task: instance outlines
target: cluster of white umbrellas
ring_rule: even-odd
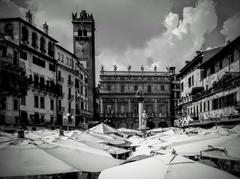
[[[0,177],[43,175],[74,172],[101,172],[98,179],[116,179],[121,178],[142,179],[161,179],[182,178],[186,179],[194,177],[195,178],[230,178],[235,179],[236,177],[218,169],[209,166],[196,161],[191,160],[185,157],[193,156],[213,158],[240,162],[240,127],[237,126],[231,129],[227,129],[219,127],[210,129],[190,128],[184,130],[176,128],[164,128],[151,130],[147,131],[149,136],[144,139],[138,131],[123,128],[118,130],[104,124],[100,124],[84,132],[78,130],[64,131],[64,135],[59,135],[60,130],[49,130],[45,129],[36,131],[25,131],[24,138],[19,138],[17,134],[11,135],[0,131]],[[136,148],[127,161],[117,159],[118,154],[130,153],[129,147]]]

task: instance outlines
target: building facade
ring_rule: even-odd
[[[26,21],[20,18],[16,18],[2,19],[0,21],[1,26],[0,31],[5,33],[4,31],[9,28],[12,28],[12,41],[18,46],[20,50],[19,55],[21,63],[24,63],[25,67],[26,75],[29,79],[30,88],[29,89],[26,96],[21,99],[20,110],[20,116],[21,120],[28,124],[34,124],[53,123],[56,119],[56,111],[52,108],[51,104],[56,101],[56,62],[54,58],[54,45],[57,41],[48,35],[48,28],[46,24],[42,27],[44,27],[43,31],[35,27],[32,23],[32,17],[30,12],[26,12]]]
[[[87,80],[88,86],[88,110],[90,111],[91,115],[91,119],[96,119],[96,115],[95,113],[96,109],[95,82],[95,77],[96,79],[95,72],[95,23],[92,15],[90,15],[83,10],[78,14],[76,13],[72,14],[73,32],[73,45],[74,53],[79,59],[83,65],[87,70],[89,75]]]
[[[224,46],[209,50],[198,53],[194,59],[187,64],[180,72],[179,76],[181,80],[182,87],[181,98],[179,102],[183,116],[191,116],[191,118],[195,120],[195,123],[209,123],[213,121],[218,121],[222,122],[226,121],[239,120],[240,118],[239,112],[240,92],[240,85],[239,81],[240,75],[240,39],[238,36],[234,41],[230,42]]]
[[[171,104],[171,76],[175,73],[175,69],[170,68],[169,71],[163,72],[158,72],[155,67],[154,71],[144,71],[144,68],[142,66],[141,71],[131,71],[131,67],[129,65],[128,71],[117,71],[116,65],[114,71],[105,71],[102,66],[100,74],[100,117],[102,121],[110,121],[114,127],[119,128],[123,127],[128,128],[138,129],[139,125],[138,120],[138,100],[136,96],[136,92],[141,89],[144,90],[144,109],[148,115],[147,123],[147,127],[151,128],[160,127],[166,127],[171,125],[171,114],[170,110]]]
[[[86,69],[82,65],[77,57],[72,53],[65,49],[59,45],[55,45],[55,54],[57,61],[57,80],[59,87],[59,95],[57,99],[57,104],[58,124],[61,125],[71,127],[75,126],[79,126],[84,123],[86,125],[87,120],[90,116],[88,109],[87,83],[88,75]]]
[[[82,64],[78,57],[61,46],[57,44],[57,41],[48,34],[48,26],[46,22],[43,25],[43,29],[40,29],[33,25],[31,11],[26,12],[26,20],[19,18],[8,18],[0,19],[0,32],[3,38],[0,43],[1,59],[1,67],[11,67],[7,72],[1,68],[1,74],[9,74],[1,79],[1,91],[14,91],[14,87],[20,90],[19,94],[15,92],[5,98],[1,98],[1,108],[0,112],[1,120],[1,124],[8,124],[41,125],[79,127],[87,122],[93,116],[89,111],[89,103],[88,99],[89,93],[88,84],[89,78],[87,70]],[[11,77],[15,74],[19,73],[19,76]],[[7,85],[7,80],[11,81],[10,85]],[[25,75],[27,80],[22,79],[21,75],[25,77]],[[11,79],[16,79],[13,83]],[[21,92],[25,89],[25,93]],[[24,86],[26,80],[26,87]],[[11,73],[8,72],[12,69]],[[21,101],[19,98],[21,95]]]

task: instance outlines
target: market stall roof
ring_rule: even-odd
[[[183,179],[193,179],[191,178],[198,179],[226,179],[224,178],[232,179],[236,179],[238,178],[223,171],[191,160],[186,158],[179,155],[167,154],[169,155],[157,155],[150,158],[145,159],[138,161],[129,163],[115,167],[107,169],[101,172],[99,176],[99,179],[139,179],[176,179],[174,178]]]
[[[62,173],[75,172],[80,171],[57,158],[47,153],[41,148],[38,146],[42,144],[32,142],[32,141],[20,139],[16,139],[3,146],[5,147],[0,147],[0,177],[22,176],[37,175],[44,175]]]

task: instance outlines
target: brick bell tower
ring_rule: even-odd
[[[88,110],[91,112],[92,116],[88,118],[90,118],[95,119],[96,107],[95,86],[95,34],[94,36],[95,29],[95,25],[94,20],[92,14],[88,14],[85,10],[82,10],[78,16],[78,13],[73,13],[72,15],[73,31],[73,45],[74,53],[80,60],[80,61],[87,70],[88,72],[88,77],[87,81],[88,85]]]

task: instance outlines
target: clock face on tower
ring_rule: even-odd
[[[83,40],[80,40],[76,41],[76,56],[83,60],[86,60],[89,56],[89,47],[90,49],[89,41]]]

